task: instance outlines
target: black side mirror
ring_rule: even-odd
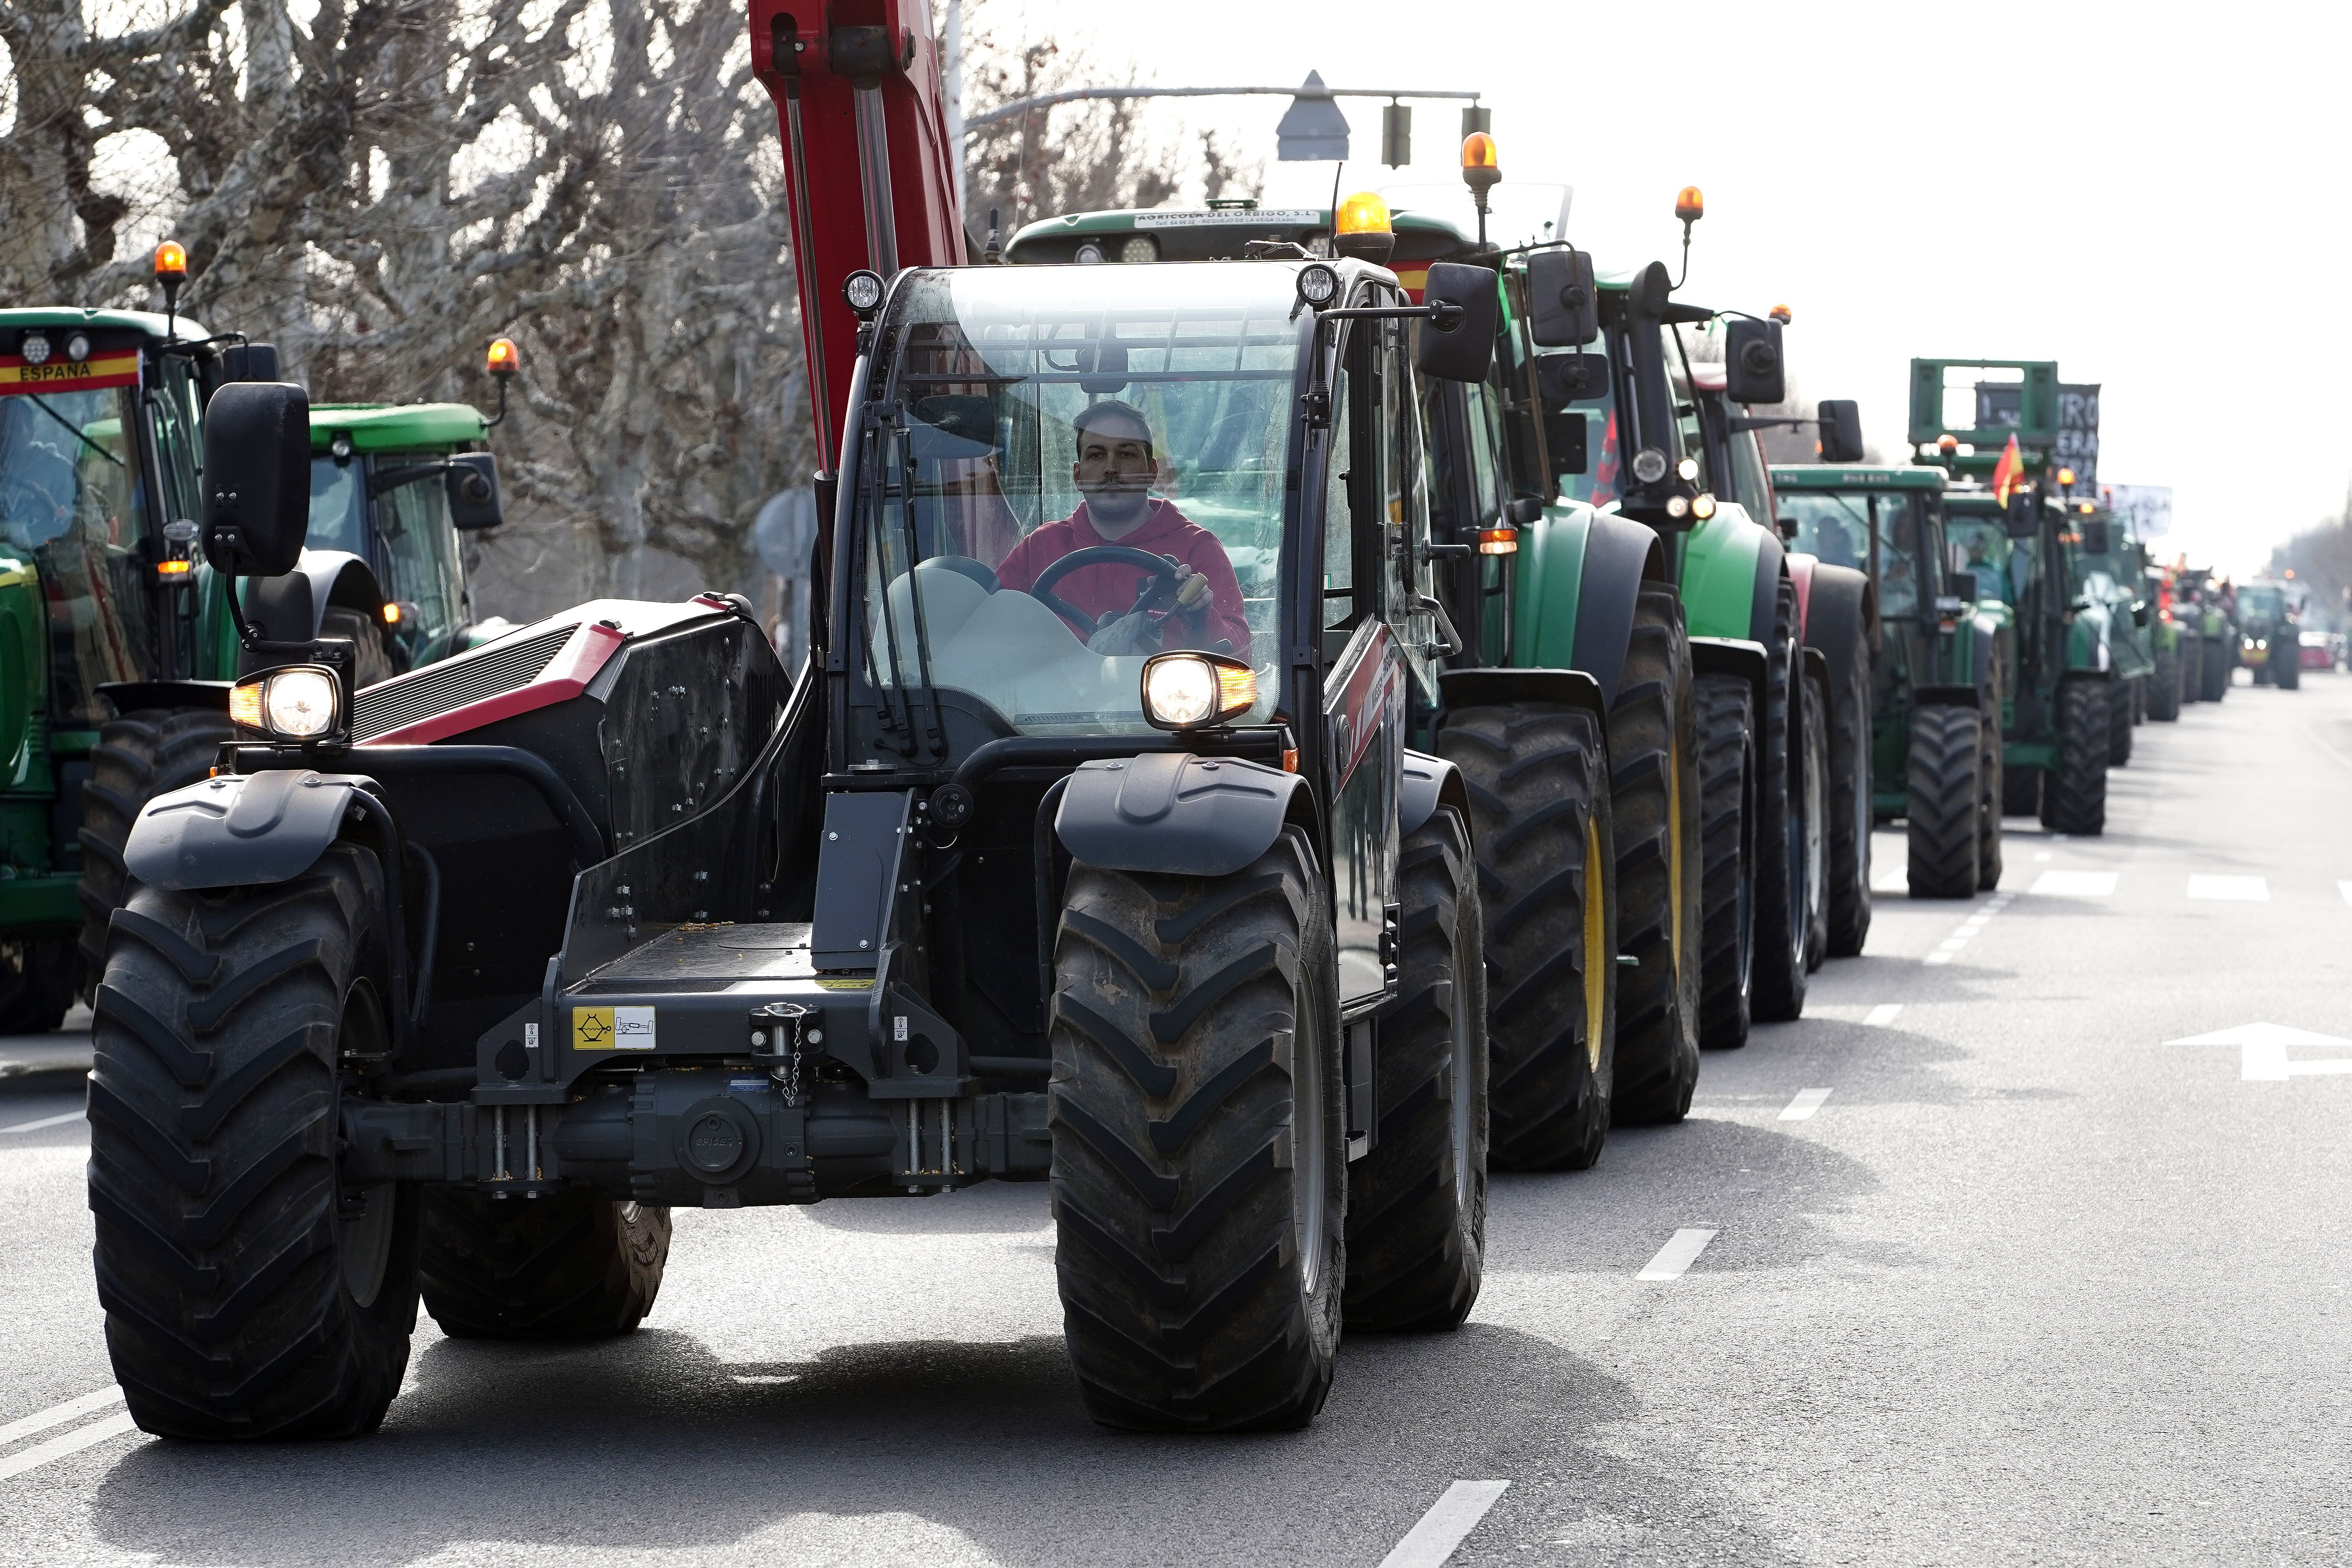
[[[1628,286],[1628,304],[1632,312],[1651,321],[1662,321],[1671,300],[1673,282],[1663,262],[1653,261],[1637,273]]]
[[[2029,490],[2011,496],[2005,509],[2005,524],[2008,536],[2014,541],[2031,541],[2038,535],[2040,525],[2039,509],[2036,496]]]
[[[483,453],[453,454],[446,478],[448,505],[453,527],[461,531],[474,531],[498,527],[503,521],[498,478],[497,461],[493,454]]]
[[[1599,310],[1591,255],[1570,248],[1535,251],[1527,258],[1527,270],[1531,334],[1536,344],[1546,347],[1580,347],[1593,341],[1600,333]]]
[[[276,382],[280,379],[278,352],[274,344],[265,342],[226,346],[222,352],[221,379],[225,382]]]
[[[1780,322],[1742,318],[1731,321],[1727,332],[1726,394],[1730,402],[1747,405],[1778,405],[1786,399],[1785,364]]]
[[[1800,526],[1798,520],[1792,516],[1783,514],[1776,519],[1778,531],[1784,541],[1793,542],[1797,537]]]
[[[1423,292],[1425,304],[1455,307],[1423,321],[1416,340],[1415,366],[1420,374],[1467,384],[1485,381],[1489,372],[1499,320],[1496,274],[1489,268],[1467,264],[1439,262],[1431,264]]]
[[[1946,596],[1971,603],[1979,596],[1979,582],[1973,573],[1958,572],[1946,574],[1944,591]]]
[[[308,396],[300,386],[284,383],[235,383],[220,387],[208,405],[204,424],[203,550],[209,565],[226,575],[278,576],[295,569],[306,537],[310,506],[310,434]]]
[[[2148,625],[2151,617],[2151,607],[2147,601],[2139,601],[2133,605],[2133,619],[2137,626],[2145,627]]]
[[[1583,475],[1589,468],[1589,422],[1582,411],[1571,408],[1564,410],[1547,409],[1543,415],[1546,447],[1553,477]]]
[[[1536,360],[1538,397],[1545,409],[1555,409],[1571,403],[1590,400],[1603,395],[1608,389],[1607,359],[1601,354],[1539,354]]]
[[[2104,554],[2109,552],[2112,542],[2107,519],[2093,517],[2083,519],[2079,529],[2082,547],[2086,553]]]
[[[1828,463],[1856,463],[1864,460],[1864,455],[1858,404],[1855,400],[1823,400],[1818,405],[1817,415],[1822,460]]]

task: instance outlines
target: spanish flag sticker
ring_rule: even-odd
[[[137,385],[139,379],[139,355],[135,350],[96,355],[79,363],[68,361],[60,349],[41,363],[34,365],[18,356],[0,355],[0,395],[89,390]]]

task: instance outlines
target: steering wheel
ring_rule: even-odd
[[[1049,565],[1037,577],[1029,592],[1072,625],[1082,629],[1080,638],[1090,637],[1096,628],[1094,618],[1051,590],[1055,584],[1074,570],[1098,564],[1129,564],[1154,573],[1154,581],[1146,585],[1126,614],[1160,607],[1160,602],[1171,598],[1176,591],[1178,563],[1168,557],[1129,546],[1106,545],[1077,549]]]

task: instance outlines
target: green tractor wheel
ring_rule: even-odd
[[[1980,868],[1982,716],[1977,708],[1934,704],[1918,709],[1913,718],[1907,774],[1908,888],[1911,898],[1969,898],[1977,890]]]
[[[2169,648],[2159,646],[2155,651],[2153,673],[2147,683],[2148,689],[2147,703],[2147,717],[2155,721],[2170,722],[2178,721],[2182,700],[2182,679],[2183,668],[2180,649],[2177,646]]]
[[[2132,754],[2134,740],[2132,732],[2134,702],[2140,682],[2117,680],[2110,683],[2109,733],[2108,764],[2112,767],[2126,766]]]
[[[78,894],[84,916],[79,945],[85,988],[94,988],[105,963],[108,925],[115,910],[128,902],[132,885],[122,858],[132,824],[149,799],[206,778],[220,745],[236,738],[236,731],[225,712],[205,709],[135,710],[102,725],[91,759],[91,773],[83,785],[82,872]]]
[[[2111,703],[2108,682],[2087,679],[2071,679],[2062,682],[2059,694],[2060,763],[2046,777],[2041,817],[2043,826],[2053,832],[2092,837],[2104,831]]]
[[[2284,634],[2285,645],[2283,650],[2279,645],[2279,638],[2274,637],[2269,663],[2273,674],[2273,683],[2279,690],[2299,690],[2301,657],[2298,635],[2291,630]]]
[[[1693,826],[1697,800],[1696,703],[1681,605],[1673,589],[1655,585],[1640,591],[1624,670],[1607,723],[1621,953],[1636,961],[1619,975],[1613,1125],[1680,1121],[1686,1113],[1698,1074],[1700,847]]]
[[[1738,676],[1707,675],[1697,681],[1698,719],[1702,740],[1699,771],[1702,858],[1702,999],[1699,1044],[1706,1049],[1738,1048],[1747,1044],[1752,1016],[1754,970],[1757,942],[1755,857],[1759,797],[1759,750],[1750,686]]]
[[[2205,700],[2206,681],[2203,672],[2204,650],[2202,637],[2184,632],[2179,640],[2180,700],[2185,705]]]

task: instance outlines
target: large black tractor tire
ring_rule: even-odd
[[[351,639],[355,648],[352,679],[354,689],[393,679],[398,671],[386,644],[383,628],[362,611],[346,607],[330,607],[321,616],[320,634],[322,637]]]
[[[2002,734],[1998,702],[1988,702],[1980,712],[1979,775],[1979,889],[1989,890],[1998,887],[2003,869],[2003,815],[2005,807],[2005,773]]]
[[[2136,694],[2141,685],[2140,681],[2117,679],[2111,682],[2107,762],[2112,768],[2127,765],[2133,752],[2132,717]]]
[[[2104,831],[2107,770],[2109,700],[2106,681],[2071,679],[2061,683],[2058,700],[2060,762],[2046,776],[2040,820],[2052,832],[2094,837]]]
[[[1872,917],[1871,854],[1874,821],[1872,747],[1873,725],[1868,669],[1858,656],[1844,690],[1832,692],[1828,740],[1829,757],[1826,847],[1830,878],[1829,952],[1832,957],[1859,956],[1866,941]]]
[[[2299,690],[2301,669],[2300,663],[2301,654],[2296,634],[2289,633],[2287,646],[2282,650],[2277,637],[2273,637],[2269,661],[2273,673],[2273,684],[2279,690]]]
[[[375,1429],[402,1383],[417,1303],[415,1192],[399,1184],[351,1189],[339,1173],[344,1057],[379,1056],[391,1047],[382,877],[372,853],[339,843],[310,871],[286,883],[186,894],[140,887],[113,925],[96,1004],[89,1195],[96,1218],[95,1270],[112,1367],[137,1425],[157,1435],[196,1439],[284,1439],[352,1436]]]
[[[1699,784],[1703,855],[1702,910],[1702,999],[1699,1043],[1704,1049],[1735,1049],[1747,1044],[1752,1013],[1752,987],[1757,940],[1755,862],[1759,761],[1751,687],[1738,676],[1706,675],[1697,679],[1697,699],[1700,742]]]
[[[577,1340],[628,1333],[637,1327],[657,1295],[671,1238],[671,1219],[667,1208],[619,1202],[583,1191],[557,1191],[529,1198],[501,1197],[473,1190],[431,1189],[422,1205],[419,1264],[423,1304],[450,1337],[519,1340]]]
[[[2205,647],[2201,668],[2203,679],[2203,700],[2210,702],[2222,702],[2230,689],[2236,663],[2234,650],[2225,642],[2208,639]]]
[[[2182,698],[2182,659],[2179,647],[2168,649],[2159,647],[2154,652],[2154,668],[2147,683],[2147,712],[2150,721],[2172,722],[2179,720]]]
[[[2205,681],[2203,672],[2204,652],[2202,637],[2184,635],[2179,639],[2179,660],[2181,674],[2181,700],[2184,705],[2204,701]]]
[[[1768,644],[1768,677],[1763,711],[1756,715],[1759,766],[1756,782],[1757,818],[1752,830],[1755,847],[1755,950],[1751,980],[1753,1016],[1763,1021],[1785,1021],[1801,1016],[1807,990],[1808,900],[1804,862],[1807,832],[1802,791],[1804,679],[1793,583],[1784,576],[1779,580],[1773,640]]]
[[[1588,1168],[1598,1158],[1610,1123],[1616,1053],[1617,909],[1609,893],[1615,850],[1601,727],[1588,711],[1560,705],[1532,704],[1454,710],[1438,736],[1438,750],[1460,769],[1471,803],[1483,904],[1492,1164],[1508,1169]]]
[[[1444,806],[1403,842],[1399,866],[1402,953],[1398,1007],[1381,1020],[1375,1097],[1379,1124],[1374,1147],[1349,1171],[1343,1315],[1349,1330],[1450,1331],[1463,1323],[1476,1299],[1482,1280],[1489,1122],[1489,1068],[1482,910],[1468,828],[1453,806]]]
[[[1830,699],[1826,682],[1808,674],[1803,684],[1804,703],[1801,804],[1807,826],[1801,843],[1801,861],[1807,889],[1805,907],[1805,962],[1809,971],[1818,970],[1829,955],[1831,886],[1828,851],[1830,774],[1829,748]]]
[[[149,799],[206,778],[221,744],[237,736],[225,711],[201,709],[136,710],[103,724],[91,756],[91,773],[82,785],[81,876],[77,891],[84,919],[79,946],[87,986],[94,988],[105,962],[108,921],[128,900],[131,882],[122,856],[132,824]]]
[[[1328,1395],[1341,1325],[1348,1174],[1336,958],[1322,878],[1305,838],[1291,829],[1251,866],[1225,878],[1141,877],[1080,865],[1072,870],[1056,942],[1050,1104],[1056,1272],[1071,1358],[1089,1415],[1105,1425],[1135,1429],[1202,1431],[1304,1427]]]
[[[1698,1075],[1701,874],[1698,826],[1696,709],[1683,607],[1672,588],[1651,586],[1640,590],[1622,677],[1608,719],[1608,739],[1620,955],[1636,961],[1618,975],[1615,1079],[1611,1118],[1615,1126],[1680,1121],[1687,1110]]]
[[[1979,877],[1983,750],[1981,712],[1974,708],[1953,705],[1921,706],[1914,714],[1907,767],[1907,887],[1911,898],[1969,898],[1977,890]]]

